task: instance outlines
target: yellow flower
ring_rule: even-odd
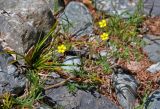
[[[106,26],[107,24],[105,19],[104,19],[100,21],[99,24],[100,28],[102,28]]]
[[[108,40],[109,38],[109,34],[108,33],[104,33],[100,35],[101,39],[104,40]]]
[[[67,49],[65,45],[61,44],[63,45],[58,46],[58,52],[60,53],[64,53],[66,50]]]

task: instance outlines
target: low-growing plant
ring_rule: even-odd
[[[70,93],[75,93],[77,90],[77,85],[79,84],[73,83],[68,82],[67,85],[67,87]]]
[[[15,98],[15,104],[18,104],[21,108],[26,107],[32,108],[34,103],[36,103],[34,102],[43,98],[42,94],[42,90],[43,84],[38,75],[37,72],[33,71],[34,70],[30,70],[27,72],[27,76],[30,84],[28,86],[25,93],[22,97],[19,97]]]
[[[129,60],[131,56],[132,55],[137,56],[134,58],[138,59],[137,58],[139,59],[138,55],[141,56],[140,52],[140,48],[143,43],[143,42],[141,38],[142,37],[138,37],[139,32],[137,28],[139,28],[140,25],[143,20],[143,16],[141,15],[142,1],[143,0],[139,0],[139,5],[138,3],[137,9],[133,15],[129,15],[131,16],[127,19],[123,19],[121,16],[123,15],[119,15],[117,14],[108,18],[107,20],[104,19],[99,22],[99,25],[101,29],[102,35],[107,33],[108,34],[106,39],[107,41],[109,36],[109,43],[112,48],[109,53],[112,56],[119,59],[121,58],[124,59]],[[121,14],[126,14],[125,12]],[[103,37],[102,41],[104,39]]]
[[[69,91],[70,92],[74,94],[78,89],[81,90],[86,90],[90,91],[95,90],[93,91],[97,90],[97,84],[95,83],[82,83],[84,82],[79,83],[73,82],[69,82],[71,83],[67,83],[67,87]]]
[[[87,71],[86,71],[81,68],[79,71],[75,70],[71,71],[71,73],[78,77],[84,78],[82,77],[87,77],[87,73],[88,75]]]
[[[107,60],[107,56],[104,56],[100,58],[98,62],[97,60],[97,65],[100,65],[98,64],[102,65],[103,69],[103,70],[105,73],[106,74],[110,74],[111,72],[110,64]]]
[[[5,93],[3,96],[2,106],[1,104],[0,108],[5,109],[11,109],[13,106],[15,102],[14,101],[10,93]]]

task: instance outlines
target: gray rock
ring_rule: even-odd
[[[14,64],[11,64],[12,60],[13,62],[13,57],[10,55],[3,52],[1,48],[0,49],[0,94],[5,94],[3,93],[10,92],[12,94],[18,95],[24,91],[25,85],[27,81],[25,77],[23,76],[25,75],[20,74],[19,70],[17,68]]]
[[[65,66],[62,66],[62,67],[64,70],[73,71],[73,70],[80,71],[80,67],[79,66],[81,65],[81,61],[79,57],[75,56],[66,56],[66,58],[63,63]]]
[[[106,14],[115,15],[115,14],[123,16],[121,17],[123,18],[127,18],[131,16],[129,15],[133,15],[137,7],[138,0],[132,0],[134,1],[128,0],[93,0],[95,8],[100,11],[102,11],[106,13]]]
[[[156,16],[160,16],[160,10],[159,12],[160,8],[160,0],[144,0],[144,10],[145,14],[153,17]]]
[[[96,96],[93,96],[90,92],[86,92],[81,90],[78,90],[74,95],[68,91],[67,87],[63,86],[64,87],[55,88],[57,89],[52,89],[48,90],[45,92],[47,97],[49,101],[47,101],[54,104],[55,102],[56,106],[60,106],[64,108],[62,109],[119,109],[116,105],[103,96],[98,93],[93,94]]]
[[[160,107],[160,90],[158,90],[160,89],[156,90],[150,94],[145,103],[144,108],[145,109],[159,109]]]
[[[120,15],[123,14],[122,18],[127,18],[131,15],[133,15],[133,14],[137,8],[138,4],[138,1],[140,0],[131,0],[133,1],[129,0],[94,0],[94,6],[95,6],[97,10],[105,12],[107,14],[113,15],[117,14],[115,15]],[[142,0],[142,4],[143,6],[141,11],[146,15],[154,17],[155,16],[160,16],[160,1],[158,0]],[[128,12],[128,14],[124,14],[123,15],[124,12]]]
[[[99,53],[101,57],[103,57],[107,56],[107,51],[105,50],[101,50],[103,51],[99,51],[101,52]]]
[[[67,5],[67,6],[62,14],[59,19],[59,21],[62,26],[62,32],[64,32],[70,34],[72,36],[79,37],[84,35],[88,35],[92,33],[93,29],[93,24],[92,17],[87,8],[85,5],[79,2],[73,2],[75,1],[71,2]]]
[[[115,89],[117,97],[118,100],[121,106],[125,109],[134,109],[136,99],[138,84],[134,77],[131,74],[130,76],[130,71],[119,66],[117,66],[113,69],[112,82],[113,80],[113,85]]]
[[[160,71],[160,62],[157,63],[152,65],[148,68],[147,67],[147,71],[152,72],[150,73],[155,73]]]
[[[145,42],[146,43],[144,47],[143,46],[143,50],[146,54],[147,52],[147,54],[152,62],[159,62],[160,60],[160,36],[146,35],[145,35],[143,39]]]
[[[40,36],[42,36],[49,31],[49,30],[54,23],[55,21],[51,11],[48,6],[46,2],[43,0],[1,0],[0,3],[0,38],[4,39],[10,47],[12,47],[15,51],[19,53],[23,53],[25,52],[34,44],[40,39]]]
[[[54,13],[56,13],[60,11],[65,7],[64,0],[47,0],[49,5],[49,6]]]

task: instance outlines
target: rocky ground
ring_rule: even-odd
[[[2,109],[27,109],[31,108],[36,109],[159,109],[160,103],[160,91],[159,87],[160,83],[160,13],[160,0],[142,0],[143,7],[140,7],[139,13],[142,17],[143,21],[137,25],[136,32],[136,39],[140,38],[143,43],[138,46],[135,46],[134,42],[130,41],[130,43],[124,41],[119,43],[125,47],[117,48],[112,45],[112,40],[119,41],[119,40],[114,33],[111,38],[105,42],[98,38],[101,32],[98,26],[98,21],[103,19],[107,20],[115,16],[119,16],[122,25],[132,17],[136,11],[140,3],[138,0],[92,0],[92,2],[88,0],[42,0],[1,0],[0,3],[0,80],[0,101]],[[42,49],[36,49],[42,51],[51,43],[58,44],[68,43],[70,50],[66,50],[64,54],[55,53],[52,57],[53,58],[45,61],[50,66],[43,69],[41,68],[39,58],[41,53],[45,53],[47,52],[39,52],[35,56],[35,60],[27,61],[26,57],[30,57],[36,48],[36,46],[50,30],[55,23],[57,25],[54,33],[56,38],[50,37],[44,41]],[[125,52],[124,56],[117,58],[117,55],[110,54],[111,52],[121,54],[127,47],[133,51],[129,52]],[[53,70],[52,71],[50,62],[64,64],[59,67]],[[137,49],[140,57],[139,59],[135,58],[134,51]],[[132,25],[131,28],[127,28],[126,32],[132,31]],[[33,71],[37,71],[35,75],[30,76]],[[53,49],[48,49],[51,51],[54,53]],[[33,65],[39,65],[40,67],[37,67]],[[48,58],[48,54],[47,56],[42,58]],[[83,69],[79,66],[83,65]],[[133,18],[133,21],[138,20]],[[29,66],[31,63],[33,66]],[[38,86],[43,84],[43,86]]]

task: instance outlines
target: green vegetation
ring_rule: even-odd
[[[1,105],[2,109],[11,109],[12,108],[14,103],[13,99],[9,93],[6,93],[2,96],[4,97],[3,100],[3,104]]]
[[[40,78],[41,77],[37,74],[45,70],[47,72],[51,70],[54,70],[56,66],[57,66],[61,65],[57,63],[52,61],[53,51],[54,47],[52,46],[54,45],[51,41],[46,47],[46,43],[48,39],[55,37],[54,35],[55,29],[57,24],[53,26],[53,27],[50,31],[43,39],[38,41],[36,45],[25,55],[19,54],[15,52],[8,51],[9,54],[16,54],[18,58],[17,61],[21,59],[22,59],[25,64],[25,70],[26,68],[25,74],[29,81],[27,86],[26,87],[25,92],[22,96],[15,98],[11,96],[8,94],[4,96],[4,100],[2,108],[8,109],[14,105],[16,105],[20,106],[19,108],[27,107],[32,108],[33,108],[33,104],[36,103],[34,102],[43,98],[42,94],[43,84],[44,80]]]
[[[40,79],[36,71],[35,73],[33,70],[29,70],[27,73],[27,76],[30,82],[30,87],[27,88],[25,93],[26,94],[20,97],[21,98],[16,98],[15,101],[15,103],[21,107],[21,108],[26,107],[32,108],[34,103],[36,102],[34,101],[37,101],[43,98],[42,93],[43,82],[42,84],[40,80]]]

